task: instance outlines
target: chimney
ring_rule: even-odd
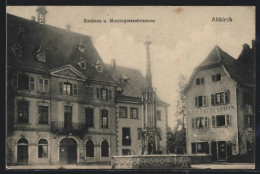
[[[113,71],[114,70],[116,70],[116,60],[114,59],[112,59],[111,63]]]
[[[244,51],[245,50],[249,50],[250,49],[249,45],[245,43],[243,46]]]
[[[71,25],[67,24],[65,27],[67,31],[71,31]]]
[[[33,21],[37,21],[36,20],[35,16],[31,16],[31,20]]]
[[[36,10],[36,11],[38,14],[38,21],[36,22],[39,22],[41,24],[45,24],[46,19],[45,18],[45,17],[47,13],[46,7],[44,6],[38,6]]]

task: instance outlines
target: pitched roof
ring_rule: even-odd
[[[113,69],[111,65],[107,64],[107,67],[111,73],[112,76],[115,82],[119,82],[123,74],[127,76],[128,78],[127,83],[124,85],[121,98],[122,97],[125,98],[141,98],[142,96],[142,89],[145,88],[146,82],[145,78],[144,77],[140,71],[136,69],[129,68],[118,66],[117,65],[115,69]],[[161,106],[169,106],[169,104],[163,101],[157,96],[156,101],[157,99],[157,104]]]
[[[235,59],[231,56],[225,52],[219,47],[215,46],[206,58],[195,68],[189,81],[187,85],[182,92],[186,93],[190,86],[197,72],[201,70],[208,69],[213,67],[222,66],[226,69],[232,79],[239,84],[253,86],[254,84],[254,71],[252,65],[253,64],[248,65],[243,62],[240,61]]]
[[[107,71],[105,65],[103,73],[99,73],[94,66],[98,59],[103,64],[102,60],[99,55],[94,46],[89,36],[84,35],[48,25],[44,24],[40,24],[34,21],[26,19],[9,14],[7,14],[7,54],[8,58],[7,61],[8,65],[30,69],[38,70],[44,72],[48,71],[51,69],[63,66],[69,64],[73,66],[81,72],[90,80],[94,80],[106,82],[110,83],[114,83],[113,79]],[[46,62],[39,62],[34,56],[34,52],[38,50],[41,47],[46,53]],[[21,57],[14,56],[12,50],[12,46],[17,42],[22,48],[23,52]],[[78,61],[80,57],[86,60],[86,69],[81,69],[78,64]],[[19,26],[24,29],[24,36],[18,37]],[[85,48],[85,52],[81,53],[78,49],[80,42]]]

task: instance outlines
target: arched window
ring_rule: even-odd
[[[48,158],[48,143],[46,139],[40,139],[38,142],[38,158]]]
[[[101,157],[109,157],[109,145],[107,141],[105,139],[101,144]]]
[[[94,157],[94,144],[92,140],[88,140],[86,143],[86,157]]]

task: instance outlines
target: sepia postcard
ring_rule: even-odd
[[[255,87],[256,19],[254,6],[6,6],[6,14],[6,118],[6,170],[19,169],[140,169],[181,169],[185,170],[200,169],[255,169],[255,134],[256,130]]]

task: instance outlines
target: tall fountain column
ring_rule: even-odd
[[[152,86],[152,79],[150,61],[150,47],[149,47],[151,43],[149,40],[145,42],[147,54],[147,58],[146,77],[145,75],[146,81],[146,85],[142,92],[143,111],[143,115],[142,136],[142,141],[141,139],[142,145],[142,154],[156,154],[160,149],[159,133],[160,133],[156,125],[156,92]]]

